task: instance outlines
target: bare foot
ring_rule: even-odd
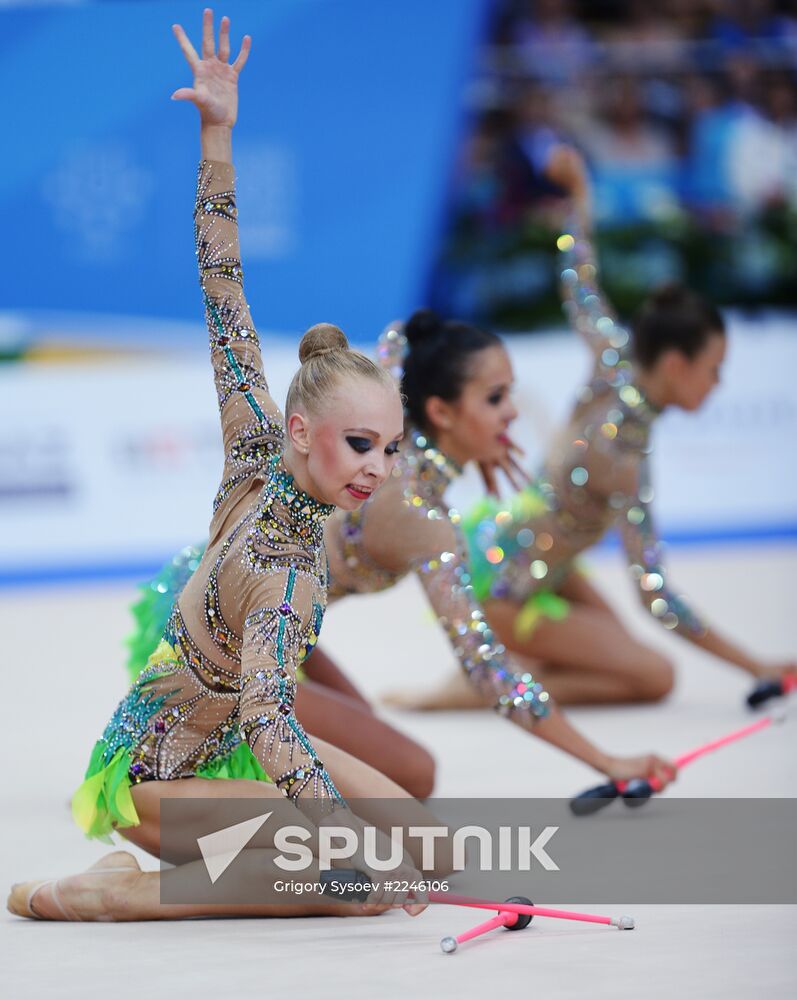
[[[421,711],[468,710],[482,709],[488,706],[488,701],[479,694],[461,671],[457,671],[441,686],[426,692],[410,691],[389,692],[381,698],[382,703],[388,706],[405,710]]]
[[[50,920],[93,921],[110,921],[116,919],[117,901],[124,899],[128,891],[138,882],[142,872],[134,856],[124,851],[116,851],[102,858],[83,873],[56,880],[20,883],[13,886],[7,902],[7,909],[15,915]]]

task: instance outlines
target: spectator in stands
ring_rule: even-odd
[[[728,52],[750,52],[763,42],[771,46],[781,46],[788,50],[797,44],[797,18],[778,12],[778,5],[769,0],[723,0],[719,3],[715,1],[716,15],[710,20],[707,34],[710,39],[717,42]]]
[[[564,141],[563,129],[559,126],[551,95],[545,87],[536,83],[530,83],[522,90],[516,104],[515,126],[506,148],[505,161],[505,175],[517,202],[526,205],[533,203],[539,209],[539,203],[552,196],[561,199],[561,191],[547,178],[545,173],[552,150]]]
[[[748,157],[741,144],[746,141],[756,142],[761,135],[763,119],[758,107],[759,84],[757,66],[746,55],[733,55],[727,59],[725,73],[717,78],[704,78],[692,85],[693,120],[690,132],[686,192],[690,205],[712,224],[727,225],[739,209],[740,171],[744,170]],[[762,183],[751,178],[751,191],[760,189]]]
[[[797,211],[797,78],[785,72],[774,75],[767,83],[765,93],[765,106],[768,117],[777,133],[780,150],[781,184],[778,196]]]
[[[586,72],[593,62],[596,54],[593,39],[586,28],[573,14],[571,0],[527,0],[519,6],[520,15],[515,23],[511,40],[519,47],[523,61],[537,77],[553,85],[569,84]]]
[[[661,219],[676,210],[679,175],[679,167],[672,138],[663,130],[655,127],[646,117],[640,94],[640,84],[637,79],[622,77],[609,81],[605,89],[602,119],[584,135],[584,143],[593,169],[597,211],[602,222],[621,223]]]

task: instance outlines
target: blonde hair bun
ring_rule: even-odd
[[[349,346],[346,336],[338,327],[327,323],[319,323],[308,329],[303,336],[299,346],[299,358],[301,363],[305,364],[312,359],[333,351],[347,350]]]
[[[299,346],[299,356],[301,363],[290,384],[286,401],[286,416],[290,417],[297,410],[314,414],[323,414],[341,384],[351,379],[366,378],[381,384],[392,393],[397,393],[397,385],[390,374],[360,352],[350,349],[346,336],[334,325],[323,323],[311,327],[303,336]]]

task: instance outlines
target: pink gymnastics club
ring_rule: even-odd
[[[628,915],[617,918],[535,906],[525,897],[513,897],[504,903],[494,902],[448,893],[431,892],[428,897],[430,902],[484,909],[497,910],[497,915],[489,920],[455,937],[449,936],[441,940],[441,949],[446,953],[454,953],[457,949],[458,945],[502,926],[509,930],[519,930],[527,927],[534,915],[538,916],[604,924],[623,929],[634,929],[634,919]]]
[[[475,927],[456,936],[447,936],[441,939],[440,944],[441,950],[448,955],[455,952],[460,944],[479,936],[499,927],[504,927],[508,930],[520,930],[518,915],[502,911],[488,921],[481,923]]]
[[[663,787],[658,779],[651,777],[612,782],[588,790],[575,797],[570,804],[571,810],[577,815],[587,815],[598,811],[619,795],[623,797],[624,802],[631,807],[640,806]],[[785,716],[772,714],[733,732],[689,751],[674,759],[674,763],[679,769],[699,758],[729,744],[766,728],[776,722],[782,722]]]

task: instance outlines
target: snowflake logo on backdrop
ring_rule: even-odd
[[[275,142],[241,144],[237,148],[235,158],[240,210],[239,227],[245,261],[284,259],[297,251],[299,243],[299,171],[295,152],[287,145]]]
[[[154,176],[142,168],[124,145],[116,142],[107,142],[73,148],[43,181],[43,197],[51,206],[54,225],[68,237],[68,255],[82,263],[112,263],[120,257],[127,248],[127,236],[141,223],[148,206],[148,199],[154,188]]]

